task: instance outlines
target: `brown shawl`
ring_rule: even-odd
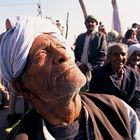
[[[118,98],[112,95],[98,94],[81,93],[81,95],[82,101],[86,108],[89,114],[93,124],[93,128],[94,128],[93,132],[95,136],[95,140],[131,140],[131,131],[129,119],[126,109],[127,109],[124,105],[124,103]]]

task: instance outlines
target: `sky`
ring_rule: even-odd
[[[42,15],[44,17],[50,17],[55,20],[59,20],[64,27],[65,30],[67,13],[69,13],[68,28],[68,40],[72,42],[73,42],[76,37],[81,33],[86,31],[86,29],[84,23],[84,18],[81,7],[80,8],[79,0],[40,0],[41,5]],[[1,28],[0,29],[0,33],[4,32],[5,30],[5,22],[6,18],[11,17],[15,17],[21,15],[30,15],[37,16],[38,14],[37,7],[37,3],[39,3],[39,0],[9,0],[0,0],[0,24]],[[106,28],[107,32],[111,31],[112,19],[112,7],[111,0],[84,0],[86,5],[87,13],[90,14],[94,15],[97,19],[97,20],[102,22]],[[122,25],[124,32],[129,28],[131,27],[132,23],[137,22],[135,23],[140,23],[140,16],[139,12],[140,6],[140,1],[138,0],[116,0],[118,5],[120,17],[121,19]],[[64,34],[65,36],[65,31]]]

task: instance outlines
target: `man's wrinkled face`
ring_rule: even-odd
[[[125,46],[121,45],[122,46],[117,45],[115,46],[113,46],[110,53],[109,55],[108,53],[108,57],[111,64],[114,69],[118,72],[123,68],[127,61],[127,48]]]
[[[25,82],[26,88],[28,88],[34,95],[38,97],[42,100],[49,102],[64,98],[65,97],[69,97],[73,96],[74,91],[75,92],[84,85],[86,81],[85,76],[84,76],[76,65],[73,58],[73,52],[69,51],[62,45],[52,37],[51,36],[47,34],[43,34],[43,35],[38,36],[34,41],[31,49],[29,54],[27,67],[25,73],[26,73]]]
[[[131,56],[130,55],[129,62],[133,65],[140,65],[140,51],[134,51]]]

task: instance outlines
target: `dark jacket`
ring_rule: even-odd
[[[82,100],[83,105],[86,109],[89,115],[89,118],[87,119],[88,123],[86,123],[86,118],[85,121],[85,128],[87,128],[86,132],[90,134],[92,138],[89,139],[102,140],[131,140],[131,131],[130,120],[127,113],[126,108],[126,107],[123,102],[114,96],[111,96],[98,94],[80,93]],[[20,122],[19,126],[15,129],[14,134],[14,135],[12,133],[6,140],[13,140],[13,136],[20,133],[25,133],[29,136],[29,140],[44,140],[42,126],[42,117],[33,109],[25,115],[24,119]],[[92,125],[92,129],[90,131],[89,126],[90,128],[89,124]]]
[[[112,68],[110,63],[109,63],[104,66],[100,68],[94,69],[94,71],[92,73],[92,77],[89,88],[89,92],[99,93],[110,94],[114,95],[120,98],[130,105],[136,112],[138,115],[140,121],[140,76],[136,71],[131,68],[127,66],[125,66],[125,70],[124,77],[122,82],[122,86],[121,88],[115,84],[115,80],[112,78],[115,73]]]
[[[94,67],[102,66],[103,65],[105,60],[106,60],[107,51],[106,42],[105,35],[103,33],[97,32],[95,34],[94,32],[91,38],[89,43],[88,58],[89,63]],[[84,44],[86,36],[86,33],[83,33],[79,35],[76,40],[75,44],[75,48],[74,50],[76,61],[79,61],[80,63],[82,53],[83,51]]]

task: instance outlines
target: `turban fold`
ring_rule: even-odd
[[[35,38],[36,37],[40,34],[44,33],[48,33],[55,37],[57,39],[63,44],[65,43],[65,47],[67,45],[66,40],[62,36],[59,30],[55,24],[53,24],[51,20],[45,18],[35,17],[27,17],[23,16],[21,17],[17,17],[17,20],[15,26],[7,32],[6,33],[3,38],[1,43],[0,50],[0,64],[2,73],[4,80],[8,82],[12,80],[14,78],[20,76],[25,66],[27,61],[27,57],[29,53],[30,49]],[[67,48],[70,49],[70,47]]]
[[[128,58],[132,57],[131,56],[135,51],[139,51],[140,53],[140,44],[132,44],[134,45],[130,45],[128,48]]]

